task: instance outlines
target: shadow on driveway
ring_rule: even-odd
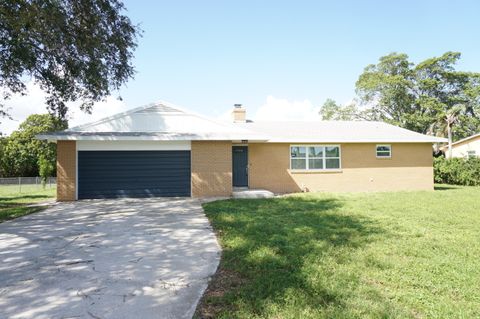
[[[59,204],[44,211],[0,224],[0,318],[187,318],[191,317],[197,303],[207,284],[208,278],[215,272],[219,259],[220,248],[198,201],[191,199],[158,199],[93,200]]]

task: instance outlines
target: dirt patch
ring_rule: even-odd
[[[211,279],[205,292],[197,306],[194,317],[200,319],[207,319],[216,318],[219,313],[223,311],[225,307],[232,307],[224,303],[222,299],[226,293],[230,293],[239,288],[245,281],[245,279],[241,278],[239,273],[231,270],[224,269],[222,265],[220,264],[217,271]]]

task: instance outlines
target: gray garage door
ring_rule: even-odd
[[[190,151],[78,151],[78,199],[128,197],[181,196],[190,196]]]

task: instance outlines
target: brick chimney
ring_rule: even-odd
[[[242,107],[242,104],[234,104],[234,108],[232,112],[232,117],[234,122],[237,123],[245,123],[246,121],[246,109]]]

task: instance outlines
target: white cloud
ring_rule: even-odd
[[[43,114],[47,113],[47,108],[45,104],[45,94],[40,87],[31,82],[27,83],[27,93],[25,96],[15,95],[10,99],[3,102],[7,109],[13,120],[5,118],[0,119],[0,132],[7,135],[18,128],[19,124],[25,120],[30,114]],[[104,117],[128,110],[124,102],[110,96],[103,102],[94,103],[92,114],[87,114],[79,109],[80,103],[68,103],[69,111],[68,117],[69,119],[69,126],[71,127],[90,122],[96,121]]]
[[[70,107],[69,116],[69,126],[72,127],[83,124],[96,121],[105,117],[113,115],[122,112],[126,111],[128,108],[125,102],[121,101],[114,97],[108,96],[106,101],[95,103],[92,110],[92,114],[88,114],[80,110],[78,105]]]
[[[253,120],[264,121],[290,121],[301,120],[305,121],[312,120],[320,120],[319,112],[320,108],[313,105],[311,101],[307,100],[299,101],[276,98],[272,96],[268,96],[265,103],[257,111],[253,117]]]

